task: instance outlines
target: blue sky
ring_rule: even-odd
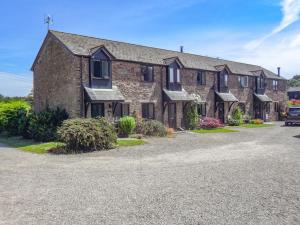
[[[94,36],[116,40],[176,50],[183,45],[186,52],[246,62],[261,65],[275,72],[278,65],[282,67],[282,74],[287,78],[300,73],[300,67],[298,62],[300,57],[300,24],[299,20],[300,6],[300,0],[254,0],[250,1],[238,0],[166,0],[162,1],[156,0],[149,1],[137,0],[110,1],[94,0],[87,1],[53,0],[49,1],[37,0],[16,0],[12,1],[2,1],[0,10],[0,94],[12,96],[19,95],[25,95],[30,91],[32,84],[32,76],[30,69],[32,63],[47,32],[43,19],[46,14],[52,15],[54,20],[51,29]]]

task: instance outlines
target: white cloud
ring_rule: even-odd
[[[32,75],[25,75],[23,76],[4,72],[0,72],[0,94],[4,95],[5,96],[27,96],[32,88]]]
[[[258,47],[265,41],[271,37],[282,31],[289,26],[299,20],[300,10],[300,0],[282,0],[281,2],[283,17],[279,25],[272,30],[272,32],[262,37],[249,42],[245,46],[246,49],[250,50],[254,49]]]

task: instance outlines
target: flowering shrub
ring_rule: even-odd
[[[260,119],[253,119],[255,120],[251,120],[251,124],[260,125],[264,123],[264,121]]]
[[[205,117],[204,119],[200,121],[200,128],[206,129],[215,128],[223,127],[223,125],[221,121],[217,119],[208,117]]]

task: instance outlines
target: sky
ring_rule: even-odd
[[[97,0],[82,1],[76,0],[53,0],[49,1],[39,0],[14,0],[12,1],[1,1],[0,11],[0,94],[8,96],[26,96],[32,88],[32,74],[30,68],[47,32],[47,27],[44,23],[45,15],[50,14],[53,18],[53,22],[50,26],[51,29],[121,41],[174,50],[179,50],[179,46],[183,45],[185,52],[260,65],[274,72],[280,67],[282,75],[286,78],[290,78],[294,75],[300,74],[300,0],[253,0],[249,1],[241,0],[153,0],[149,1],[141,0],[124,0],[120,1],[114,0],[107,1]]]

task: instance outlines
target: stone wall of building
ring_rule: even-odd
[[[43,47],[42,48],[33,70],[34,80],[33,78],[34,86],[34,109],[37,113],[42,110],[47,106],[51,108],[60,107],[65,108],[71,117],[76,117],[81,115],[81,99],[80,66],[79,57],[76,57],[68,50],[55,38],[50,34]]]

